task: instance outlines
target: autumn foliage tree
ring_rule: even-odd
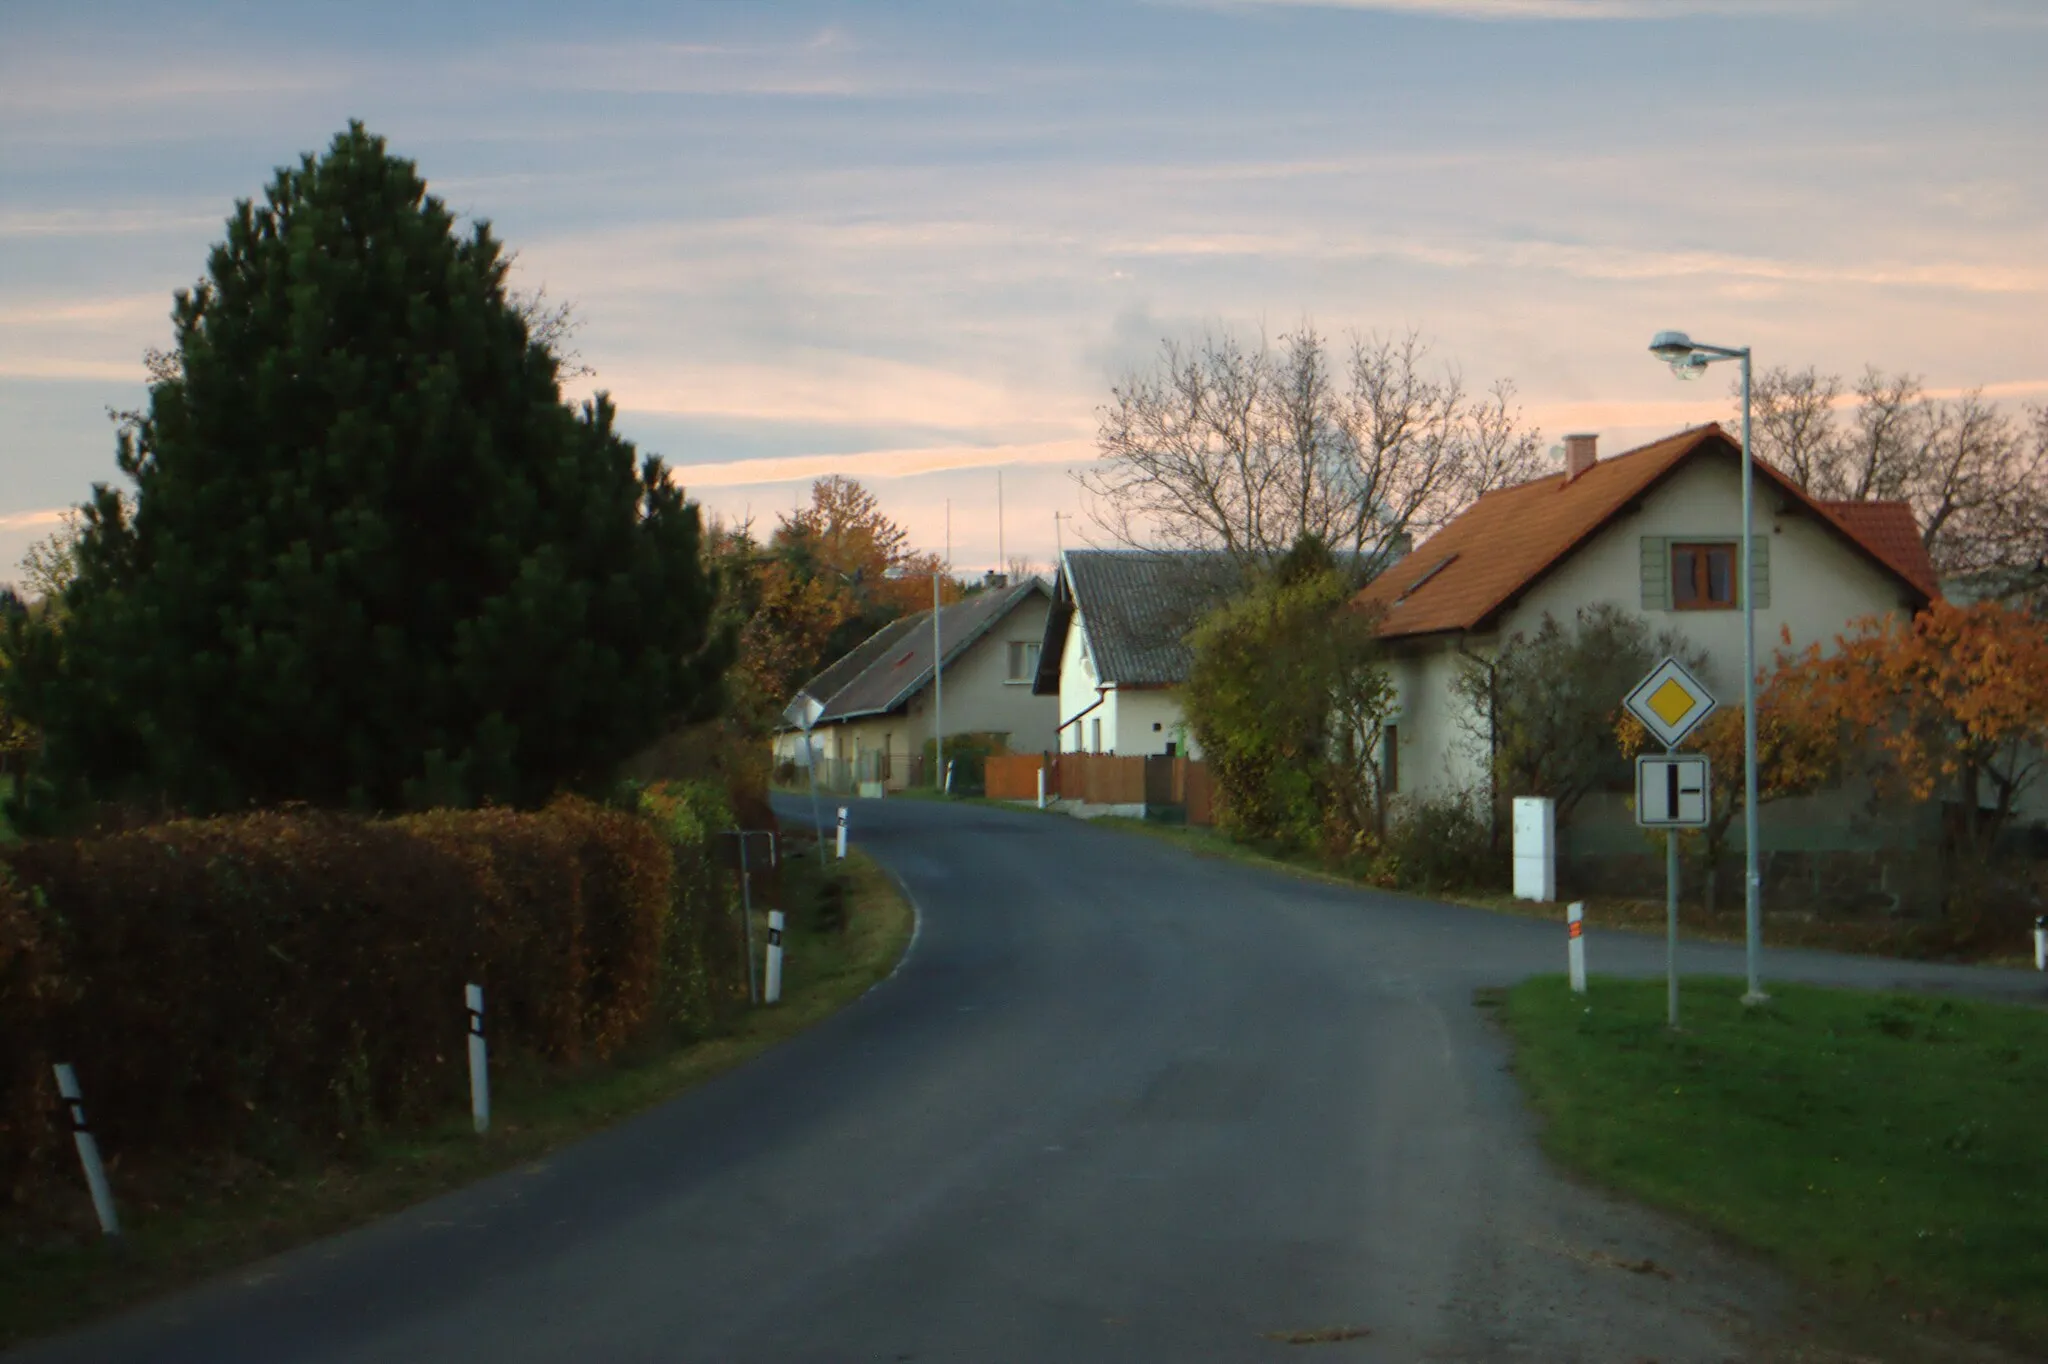
[[[1760,805],[1821,790],[1837,778],[1842,767],[1840,721],[1831,698],[1813,668],[1813,654],[1792,652],[1788,633],[1771,669],[1760,674],[1757,706],[1758,800]],[[1710,758],[1710,818],[1698,835],[1703,872],[1703,904],[1709,913],[1716,911],[1720,866],[1730,852],[1730,831],[1746,806],[1746,763],[1743,712],[1739,703],[1720,707],[1685,738],[1683,749]],[[1652,747],[1652,739],[1638,720],[1624,710],[1616,728],[1622,755],[1631,759]]]
[[[1865,620],[1856,636],[1839,638],[1831,653],[1810,647],[1801,663],[1812,713],[1832,719],[1845,734],[1866,736],[1888,759],[1889,778],[1913,799],[1949,801],[1961,814],[1952,828],[1951,852],[1980,865],[2013,818],[2020,798],[2041,779],[2048,745],[2048,623],[2025,611],[1990,600],[1966,607],[1938,600],[1909,621],[1894,617]]]
[[[810,504],[782,517],[765,543],[756,539],[749,524],[716,529],[711,551],[726,573],[726,613],[738,631],[739,647],[728,689],[741,721],[758,730],[770,727],[802,684],[881,626],[903,615],[930,608],[931,574],[944,568],[938,556],[908,549],[908,532],[885,513],[876,497],[855,480],[834,474],[813,483]],[[958,600],[958,585],[942,577],[942,600]]]

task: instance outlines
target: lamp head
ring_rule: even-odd
[[[1695,352],[1689,352],[1670,361],[1670,366],[1675,376],[1681,380],[1690,380],[1698,378],[1706,372],[1710,363],[1709,357]]]
[[[1694,351],[1694,345],[1686,333],[1679,331],[1663,331],[1656,334],[1649,347],[1650,351],[1659,358],[1674,365],[1692,355]]]

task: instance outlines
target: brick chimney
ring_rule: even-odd
[[[1568,484],[1593,468],[1597,460],[1597,434],[1574,434],[1565,436],[1565,483]]]

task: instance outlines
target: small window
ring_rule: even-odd
[[[1733,609],[1736,605],[1735,561],[1738,553],[1738,544],[1730,543],[1674,543],[1670,549],[1670,562],[1673,610]]]
[[[1012,641],[1008,645],[1008,682],[1028,682],[1034,680],[1037,672],[1040,647],[1036,642]]]
[[[1098,754],[1102,752],[1102,723],[1100,718],[1093,718],[1091,722],[1091,746],[1090,751]]]
[[[1399,792],[1399,769],[1398,754],[1399,734],[1397,724],[1386,724],[1382,731],[1381,758],[1383,794],[1393,794]]]

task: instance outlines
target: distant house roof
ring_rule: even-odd
[[[926,611],[888,623],[799,689],[822,704],[818,725],[889,713],[900,708],[931,682],[933,671],[932,612]],[[949,668],[973,645],[1020,604],[1034,596],[1047,596],[1046,585],[1034,576],[1011,586],[987,589],[940,609],[939,633],[945,664]]]
[[[1394,568],[1363,588],[1356,602],[1383,610],[1382,636],[1401,637],[1486,628],[1500,612],[1685,463],[1697,457],[1739,459],[1740,447],[1712,422],[1598,462],[1574,480],[1561,473],[1485,494]],[[1935,577],[1909,507],[1902,503],[1821,503],[1765,463],[1755,462],[1759,483],[1837,534],[1848,547],[1905,584],[1921,602],[1939,594]]]
[[[1228,597],[1243,578],[1233,559],[1219,551],[1089,550],[1068,550],[1063,556],[1034,689],[1038,694],[1057,693],[1059,659],[1073,612],[1081,613],[1097,679],[1107,685],[1170,685],[1185,681],[1193,656],[1183,637],[1200,616]]]

